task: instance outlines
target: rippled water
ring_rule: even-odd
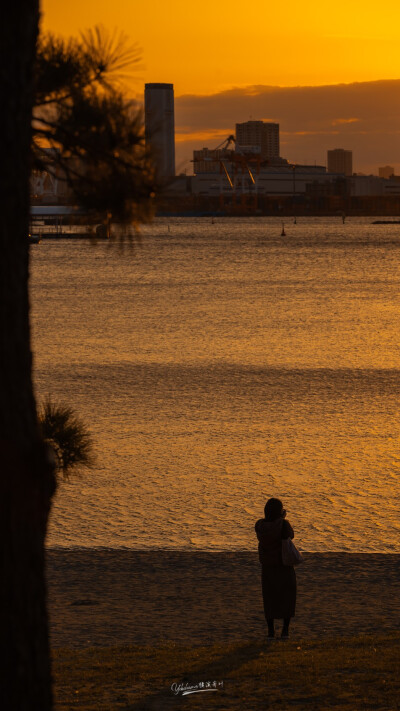
[[[305,550],[400,551],[399,503],[400,447],[400,226],[373,226],[370,218],[351,218],[343,225],[339,218],[286,221],[286,238],[280,237],[280,222],[272,219],[178,219],[157,221],[143,229],[141,246],[123,251],[100,242],[95,247],[84,241],[45,241],[32,248],[32,307],[37,395],[49,394],[73,406],[90,426],[96,441],[97,467],[60,485],[53,507],[48,544],[64,546],[156,547],[194,549],[255,549],[254,521],[262,515],[263,505],[270,496],[282,497],[300,546]]]

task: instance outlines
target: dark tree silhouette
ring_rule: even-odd
[[[152,211],[154,192],[154,174],[148,150],[145,144],[142,116],[133,102],[126,99],[123,89],[131,67],[138,61],[139,55],[136,45],[128,45],[124,34],[109,34],[100,26],[81,34],[81,40],[65,40],[48,33],[39,40],[36,62],[36,86],[33,127],[33,146],[34,168],[52,173],[60,168],[80,205],[99,214],[111,214],[113,219],[125,223],[139,222],[147,219]]]
[[[68,479],[70,474],[80,467],[92,468],[95,464],[94,447],[92,437],[85,423],[81,420],[70,406],[55,402],[48,396],[39,409],[39,421],[42,437],[53,449],[55,457],[55,470],[61,473],[64,478]]]
[[[60,155],[69,165],[71,183],[82,202],[93,208],[111,211],[116,218],[127,220],[142,219],[150,208],[152,174],[147,164],[141,128],[136,117],[132,121],[122,95],[105,80],[109,64],[104,66],[96,32],[88,37],[86,49],[46,40],[40,44],[39,61],[35,64],[39,9],[37,0],[3,0],[0,28],[1,105],[0,118],[0,504],[1,587],[0,600],[1,657],[0,708],[9,711],[50,711],[52,702],[45,576],[45,539],[49,512],[56,484],[54,461],[40,433],[32,385],[28,287],[29,253],[28,241],[30,197],[29,191],[31,167],[45,161],[39,139],[60,149]],[[34,99],[35,65],[38,73],[37,99]],[[32,113],[35,105],[34,136],[32,130]]]
[[[55,486],[54,473],[39,435],[31,377],[28,289],[29,183],[31,168],[31,122],[34,91],[34,66],[38,19],[38,3],[34,0],[15,2],[5,0],[0,28],[0,56],[2,108],[0,115],[1,172],[0,207],[0,489],[1,600],[0,615],[2,663],[1,668],[0,708],[17,710],[34,709],[45,711],[51,707],[50,671],[44,572],[44,542],[51,499]]]

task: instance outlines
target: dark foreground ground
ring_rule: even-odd
[[[53,671],[55,679],[55,711],[111,711],[178,711],[185,710],[252,711],[279,710],[314,711],[394,711],[400,708],[400,681],[399,668],[400,633],[368,637],[282,640],[216,644],[200,647],[182,647],[171,643],[158,647],[118,647],[75,649],[58,649],[53,652]]]
[[[53,663],[55,711],[160,711],[177,710],[260,711],[267,709],[306,711],[394,711],[400,708],[400,555],[306,554],[304,563],[298,568],[298,606],[289,641],[266,641],[260,587],[260,571],[256,553],[210,553],[49,550],[48,555],[49,600]]]
[[[62,550],[50,549],[48,553],[49,604],[52,646],[74,648],[131,645],[156,645],[168,643],[196,646],[262,640],[265,632],[260,583],[260,568],[256,553],[199,553],[159,551],[97,550]],[[400,630],[400,554],[304,553],[304,563],[297,568],[298,593],[296,614],[291,631],[291,639],[381,634]]]

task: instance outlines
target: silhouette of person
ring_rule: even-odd
[[[259,559],[262,567],[261,574],[264,612],[268,627],[268,638],[273,638],[275,634],[274,619],[283,619],[283,624],[281,638],[288,638],[290,619],[295,616],[296,594],[296,574],[293,566],[287,566],[282,564],[282,539],[294,538],[294,532],[292,527],[286,519],[286,512],[281,501],[275,498],[270,498],[264,508],[265,518],[258,520],[255,525],[255,529],[258,540]]]

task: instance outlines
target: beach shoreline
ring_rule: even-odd
[[[78,648],[135,645],[157,645],[168,643],[199,645],[262,639],[265,635],[260,578],[261,568],[256,551],[216,552],[157,550],[98,549],[72,549],[48,548],[46,552],[51,645],[55,648],[64,647]],[[298,590],[296,612],[291,631],[292,637],[351,636],[392,632],[400,629],[400,554],[393,553],[304,553],[304,563],[296,569]]]

